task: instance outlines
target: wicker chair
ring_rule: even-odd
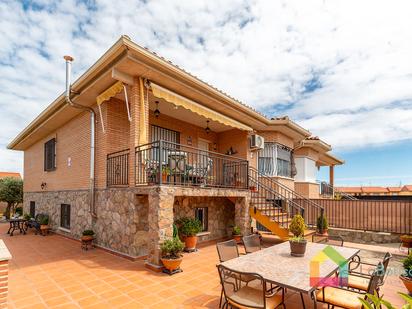
[[[378,267],[379,264],[374,264],[365,262],[361,262],[360,259],[357,261],[351,261],[349,264],[348,287],[355,290],[362,291],[367,291],[368,287],[368,283],[372,275],[366,271],[370,269]],[[384,257],[381,263],[382,268],[378,270],[382,273],[381,281],[378,282],[378,285],[376,290],[379,296],[379,288],[384,285],[385,280],[386,276],[386,273],[389,263],[393,256],[388,252],[387,252]],[[368,269],[362,271],[362,266],[364,266]]]
[[[245,249],[246,254],[252,253],[257,251],[261,250],[261,245],[260,236],[256,234],[252,234],[252,235],[245,236],[242,238]]]
[[[312,237],[312,242],[317,243],[322,243],[330,245],[339,246],[341,246],[342,247],[344,243],[344,239],[343,238],[339,236],[321,235],[317,234],[313,234]]]
[[[264,309],[265,308],[276,308],[282,305],[284,306],[284,289],[280,289],[267,293],[266,282],[260,274],[252,273],[248,273],[235,271],[221,265],[217,265],[218,270],[223,292],[226,300],[225,307],[228,308],[228,306],[245,309],[252,308]],[[253,282],[249,284],[242,278],[252,278]],[[235,282],[233,282],[233,278],[240,278]]]
[[[327,286],[322,288],[317,291],[316,296],[317,301],[333,306],[349,309],[359,309],[363,308],[359,298],[367,299],[366,293],[373,295],[382,279],[383,275],[379,270],[384,266],[380,262],[372,275],[369,279],[368,286],[366,291],[354,291],[346,288],[334,287]]]

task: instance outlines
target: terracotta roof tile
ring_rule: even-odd
[[[371,187],[362,187],[362,191],[366,193],[384,193],[388,192],[388,188],[384,187],[375,187],[369,186]]]
[[[400,187],[387,187],[388,191],[391,192],[399,192],[403,189]]]
[[[408,191],[412,192],[412,185],[405,185],[402,187],[402,191]]]
[[[362,193],[362,188],[360,187],[336,187],[335,189],[340,192],[347,193]]]
[[[14,172],[0,172],[0,179],[2,178],[11,177],[21,179],[21,177],[20,173]]]

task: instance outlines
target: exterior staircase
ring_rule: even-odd
[[[293,190],[275,180],[260,173],[255,168],[249,167],[249,186],[253,187],[251,200],[250,213],[251,217],[257,221],[257,227],[259,231],[268,232],[278,236],[282,240],[287,240],[291,235],[289,231],[289,225],[294,215],[301,214],[309,228],[304,235],[309,236],[315,232],[317,218],[324,215],[323,207],[304,197],[297,193]]]

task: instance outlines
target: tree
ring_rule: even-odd
[[[18,204],[23,202],[23,180],[11,177],[7,177],[0,179],[0,201],[8,203],[7,204],[5,215],[8,220],[10,217],[10,212],[13,211]]]

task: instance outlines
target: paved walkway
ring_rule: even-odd
[[[172,276],[154,273],[146,269],[142,261],[133,262],[98,249],[94,249],[86,252],[81,250],[78,242],[54,235],[44,237],[35,235],[31,230],[27,235],[16,234],[12,238],[6,234],[7,224],[0,224],[0,238],[4,240],[13,257],[10,265],[9,278],[9,308],[198,308],[218,308],[220,288],[216,266],[218,259],[215,246],[202,247],[199,252],[185,255],[182,267],[185,272]],[[399,307],[402,302],[395,292],[406,290],[396,276],[388,277],[383,290],[386,297]],[[287,308],[301,308],[299,295],[289,290],[287,294]],[[364,252],[369,261],[375,261],[382,256],[376,253]],[[399,268],[399,260],[392,264]]]

